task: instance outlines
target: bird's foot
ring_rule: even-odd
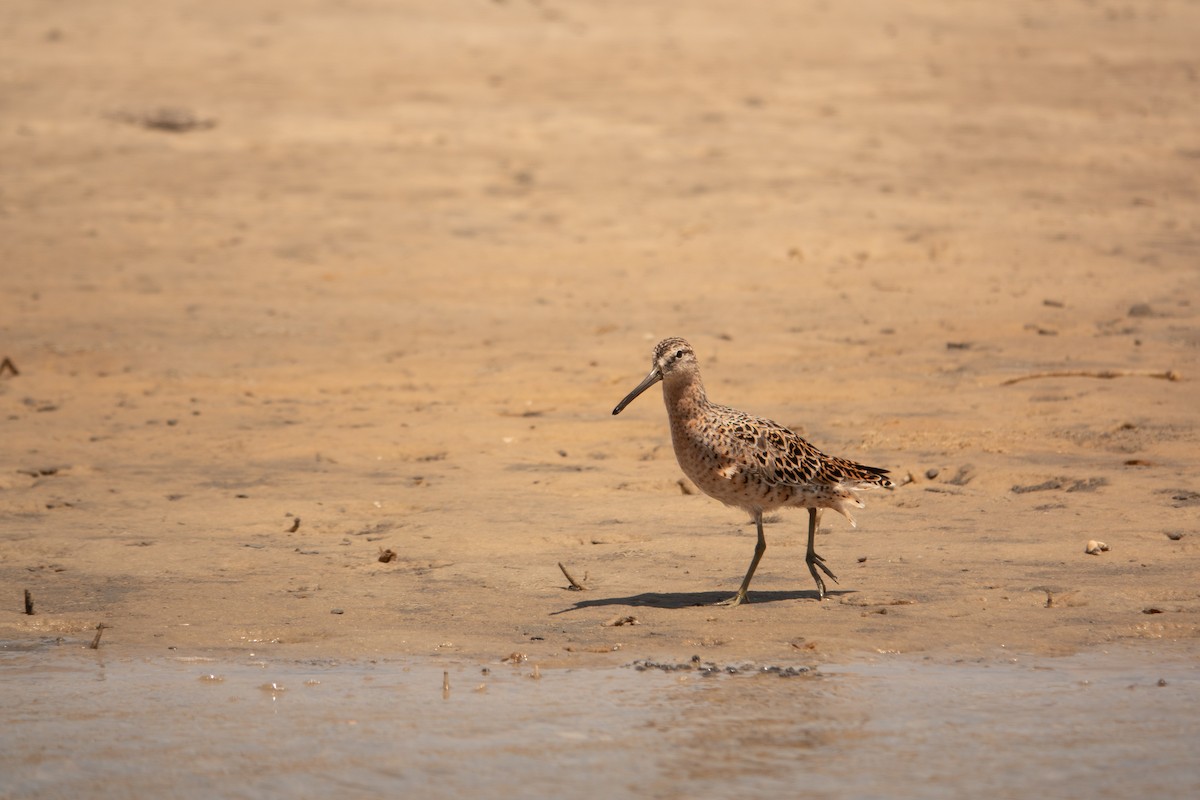
[[[836,584],[838,580],[837,578],[826,565],[823,558],[814,552],[806,559],[810,572],[817,586],[819,600],[823,599],[826,594],[826,586],[820,574],[821,571]]]
[[[748,602],[746,592],[740,591],[726,600],[715,602],[714,605],[721,606],[736,606]]]
[[[818,568],[828,577],[838,584],[838,580],[837,578],[826,565],[823,557],[815,553],[813,553],[814,559],[807,562],[810,567],[810,571],[814,566]]]

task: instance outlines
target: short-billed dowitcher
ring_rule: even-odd
[[[749,512],[757,527],[757,542],[752,561],[736,594],[720,604],[737,605],[746,602],[748,587],[766,547],[763,529],[763,512],[786,506],[808,508],[809,519],[806,561],[821,600],[827,591],[821,573],[838,582],[814,547],[819,508],[831,508],[855,524],[848,507],[864,507],[856,493],[875,486],[893,487],[886,470],[826,455],[797,434],[776,422],[708,401],[693,348],[682,338],[666,338],[657,344],[649,374],[611,412],[616,415],[645,390],[661,380],[676,457],[685,475],[710,497]]]

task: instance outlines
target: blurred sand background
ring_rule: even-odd
[[[1188,2],[642,2],[297,0],[107,2],[8,0],[0,6],[0,353],[20,372],[0,374],[0,640],[88,642],[103,622],[103,646],[128,653],[233,651],[334,658],[435,654],[490,661],[517,653],[543,664],[623,663],[638,657],[835,661],[888,650],[952,657],[1014,651],[1056,654],[1127,639],[1191,639],[1200,632],[1200,318],[1200,5]],[[803,562],[805,513],[776,514],[748,606],[708,607],[737,588],[755,541],[743,514],[681,487],[657,388],[614,419],[610,409],[647,372],[653,342],[672,334],[692,340],[712,398],[788,424],[826,451],[890,469],[903,487],[870,494],[856,529],[827,513],[817,545],[842,582],[819,604]],[[559,561],[590,588],[569,592]]]

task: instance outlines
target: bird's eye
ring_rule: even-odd
[[[674,359],[678,360],[678,359],[682,358],[684,354],[684,350],[678,350],[674,355]]]

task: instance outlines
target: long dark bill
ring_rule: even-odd
[[[636,387],[622,400],[617,405],[612,412],[613,416],[619,414],[626,406],[647,389],[662,379],[662,374],[656,365],[637,387]]]

